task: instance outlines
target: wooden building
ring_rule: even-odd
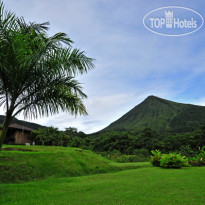
[[[31,131],[34,129],[28,128],[28,127],[17,124],[11,124],[8,129],[7,134],[5,141],[6,144],[22,144],[31,143],[31,140],[29,140],[29,136],[31,135]]]

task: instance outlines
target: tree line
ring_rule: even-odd
[[[142,130],[136,131],[117,131],[105,132],[96,134],[88,135],[80,131],[75,128],[70,127],[65,129],[65,131],[60,131],[56,128],[52,127],[42,128],[36,131],[33,131],[32,138],[37,144],[42,145],[48,145],[65,146],[78,147],[86,149],[89,149],[98,153],[105,153],[109,154],[116,153],[123,155],[137,155],[141,154],[148,157],[152,150],[160,149],[164,153],[175,152],[179,152],[185,155],[191,156],[197,153],[205,144],[205,126],[200,127],[193,132],[183,134],[163,136],[150,128],[146,128]]]

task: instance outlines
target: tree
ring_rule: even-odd
[[[150,150],[157,149],[159,145],[159,142],[158,137],[156,131],[155,131],[150,128],[145,128],[142,132],[139,138],[137,143],[139,148],[144,148],[148,150]]]
[[[78,131],[77,128],[73,127],[68,127],[70,128],[65,128],[65,133],[71,136],[77,136],[78,135]]]
[[[58,128],[50,127],[42,127],[44,128],[40,128],[37,130],[33,130],[31,135],[29,136],[30,140],[35,141],[36,144],[39,145],[46,145],[63,146],[69,146],[67,145],[71,143],[71,137],[65,134],[64,131],[59,131]]]
[[[23,17],[19,18],[13,13],[5,10],[3,2],[0,1],[0,106],[4,105],[5,111],[5,118],[0,135],[0,150],[4,140],[10,123],[14,116],[23,113],[24,117],[29,119],[56,114],[63,110],[75,115],[80,114],[88,114],[82,100],[87,97],[83,91],[80,83],[75,78],[77,74],[83,74],[94,67],[92,58],[87,57],[84,52],[72,47],[73,41],[64,33],[58,33],[49,37],[47,33],[49,22],[40,24],[32,23],[26,23]]]

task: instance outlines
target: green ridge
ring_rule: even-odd
[[[144,128],[149,127],[161,133],[169,133],[174,134],[190,132],[199,127],[205,124],[205,106],[199,106],[195,105],[178,103],[167,100],[154,96],[150,96],[141,103],[135,107],[127,113],[104,129],[101,131],[108,131],[133,130],[133,131]]]

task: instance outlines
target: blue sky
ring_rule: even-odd
[[[72,126],[87,133],[95,132],[107,126],[112,122],[120,117],[145,99],[148,95],[154,95],[174,101],[201,105],[205,105],[205,62],[204,58],[205,52],[205,24],[201,29],[194,33],[186,36],[176,37],[161,36],[148,31],[143,24],[143,17],[152,10],[160,7],[171,6],[181,6],[193,9],[205,17],[205,8],[204,1],[200,0],[196,1],[190,0],[185,1],[143,0],[46,0],[7,0],[5,3],[7,9],[15,12],[18,16],[22,16],[28,21],[34,21],[40,23],[48,21],[51,23],[49,33],[51,35],[58,32],[66,32],[75,42],[74,46],[86,51],[87,55],[96,59],[95,64],[95,69],[84,75],[78,77],[79,81],[83,83],[84,91],[89,97],[84,102],[90,115],[73,117],[66,113],[36,120],[34,121],[44,125],[57,127],[61,129]],[[20,115],[18,119],[24,119]]]

